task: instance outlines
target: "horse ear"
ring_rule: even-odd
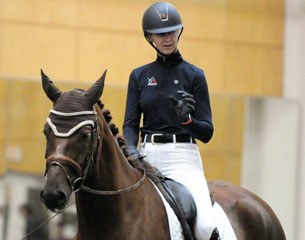
[[[103,74],[89,89],[85,92],[85,96],[90,102],[93,105],[97,102],[102,95],[104,87],[105,78],[107,70],[105,70]]]
[[[41,68],[41,73],[42,85],[45,92],[48,97],[52,102],[56,102],[56,101],[61,94],[62,93],[53,83],[49,78],[43,71]]]

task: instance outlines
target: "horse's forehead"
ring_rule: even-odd
[[[55,103],[48,117],[47,121],[56,136],[69,137],[77,130],[83,126],[88,125],[94,126],[95,121],[96,117],[95,112],[92,105],[86,98],[83,91],[77,90],[62,93]]]
[[[69,91],[67,92],[63,92],[54,104],[53,109],[57,111],[64,112],[75,112],[88,111],[92,110],[93,106],[92,105],[84,95],[84,91],[76,89],[76,90]]]

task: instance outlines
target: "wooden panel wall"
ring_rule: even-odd
[[[154,50],[144,40],[141,30],[141,20],[143,12],[152,1],[129,0],[123,1],[91,1],[57,0],[51,1],[29,0],[25,1],[17,0],[2,0],[0,9],[1,33],[1,58],[0,73],[6,75],[30,76],[37,77],[41,67],[57,75],[60,79],[86,81],[97,78],[105,68],[109,68],[110,83],[120,84],[126,86],[129,73],[132,68],[151,60],[155,58]],[[284,19],[284,0],[266,0],[251,1],[231,0],[179,1],[172,1],[181,12],[185,28],[181,41],[180,47],[185,58],[205,69],[210,80],[211,92],[281,96],[282,90],[283,23]]]
[[[8,97],[8,92],[6,91],[7,87],[7,82],[5,81],[0,81],[0,177],[5,172],[6,164],[5,153],[5,149],[7,133],[7,127],[6,125],[8,121],[7,120],[7,116],[8,116],[7,112],[8,108],[7,100],[6,100]]]

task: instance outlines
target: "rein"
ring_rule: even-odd
[[[74,204],[76,203],[74,202],[72,202],[72,203],[62,210],[63,211],[58,212],[51,217],[47,219],[40,224],[36,227],[30,232],[21,239],[22,240],[24,240],[29,239],[27,238],[35,232],[42,227],[47,224],[54,218],[65,211],[67,209]]]
[[[92,189],[83,185],[81,188],[81,190],[94,194],[99,195],[117,195],[125,193],[130,192],[140,187],[145,180],[146,178],[146,173],[144,169],[140,168],[143,172],[143,174],[141,178],[133,185],[129,186],[129,187],[117,190],[107,190],[109,191],[98,190]]]
[[[82,184],[85,179],[85,178],[78,177],[72,184],[71,178],[65,169],[64,166],[68,166],[75,170],[77,169],[79,174],[81,172],[81,168],[78,163],[77,163],[72,159],[63,155],[52,155],[47,159],[48,167],[49,167],[53,165],[56,165],[60,167],[65,175],[70,188],[73,192],[76,192],[80,190],[94,194],[99,195],[117,195],[125,193],[130,192],[140,187],[145,180],[146,178],[146,173],[145,169],[141,168],[137,168],[142,171],[142,177],[134,184],[126,188],[121,189],[117,190],[99,190],[93,189]]]

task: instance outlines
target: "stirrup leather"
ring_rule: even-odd
[[[217,228],[215,228],[212,233],[210,240],[221,240],[220,237],[219,233]]]

